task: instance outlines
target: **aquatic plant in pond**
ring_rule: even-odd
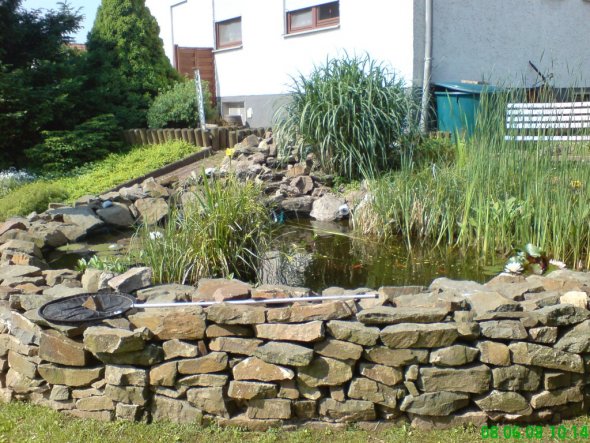
[[[202,175],[202,185],[192,185],[192,198],[184,198],[182,206],[173,206],[168,215],[168,222],[158,230],[146,225],[141,226],[137,232],[138,248],[130,252],[139,261],[153,268],[155,282],[195,283],[202,277],[234,277],[246,280],[255,280],[259,265],[259,260],[271,239],[272,222],[269,209],[262,203],[260,187],[251,182],[242,183],[232,178],[225,180],[210,180]]]
[[[483,96],[474,135],[456,146],[455,163],[420,164],[413,162],[404,162],[400,171],[392,172],[370,183],[370,198],[365,206],[354,214],[353,219],[356,229],[385,239],[401,234],[409,245],[426,241],[474,249],[482,256],[511,252],[516,245],[530,242],[540,246],[550,254],[563,260],[573,267],[590,267],[590,162],[579,160],[590,156],[589,145],[584,143],[521,142],[505,140],[505,112],[507,103],[522,101],[516,92]]]

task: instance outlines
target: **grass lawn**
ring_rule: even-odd
[[[330,443],[341,442],[347,443],[368,442],[376,443],[387,442],[445,443],[489,441],[528,441],[533,442],[588,441],[587,434],[583,432],[585,426],[589,426],[587,417],[582,417],[572,421],[566,421],[552,429],[549,425],[542,426],[542,434],[532,438],[526,438],[524,426],[520,428],[523,437],[517,438],[510,435],[510,429],[506,435],[504,427],[499,427],[499,438],[482,439],[480,428],[473,427],[468,429],[458,428],[441,431],[420,431],[403,426],[385,431],[376,432],[360,430],[352,425],[345,431],[328,430],[304,430],[292,431],[270,430],[266,432],[249,432],[234,428],[222,428],[215,426],[201,427],[194,425],[180,425],[169,423],[145,424],[119,421],[110,423],[78,419],[46,408],[24,403],[15,402],[7,405],[0,405],[0,442],[30,442],[34,441],[55,443],[68,442],[100,443],[115,442],[121,443],[168,442],[204,442],[211,443],[256,442]],[[558,438],[559,426],[566,434],[561,433],[562,438]],[[573,438],[576,431],[579,438]],[[552,430],[556,437],[551,438]]]

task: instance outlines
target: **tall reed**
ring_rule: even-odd
[[[416,131],[417,104],[403,82],[399,79],[382,64],[377,63],[368,56],[350,56],[346,54],[341,58],[328,59],[325,64],[315,67],[310,75],[301,74],[292,80],[292,88],[289,103],[277,112],[275,126],[279,148],[296,147],[302,159],[309,152],[315,153],[324,170],[349,178],[357,178],[361,176],[374,176],[378,172],[389,169],[398,163],[402,146],[406,146]]]
[[[261,201],[261,188],[251,182],[242,183],[234,179],[208,181],[204,176],[203,185],[195,188],[191,201],[185,200],[184,206],[173,206],[169,213],[168,221],[163,228],[158,229],[145,225],[139,228],[137,234],[140,248],[139,260],[153,268],[155,283],[194,283],[203,277],[234,277],[250,280],[255,279],[259,266],[259,259],[266,250],[271,238],[271,220],[269,211]]]
[[[463,157],[450,164],[419,164],[410,161],[403,164],[401,170],[393,172],[371,182],[372,200],[353,216],[356,229],[385,238],[401,234],[408,244],[426,241],[477,249],[482,256],[492,256],[529,242],[537,244],[553,255],[572,265],[590,267],[590,145],[586,143],[535,141],[506,141],[506,103],[526,101],[526,97],[516,91],[482,96],[475,131],[472,137],[457,142],[455,151]],[[540,91],[540,102],[555,98],[546,91]],[[538,129],[538,135],[547,134]]]

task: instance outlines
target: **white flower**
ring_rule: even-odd
[[[151,240],[160,239],[158,238],[163,238],[163,234],[161,232],[157,231],[154,231],[149,233],[149,237]]]
[[[521,263],[515,262],[510,262],[505,265],[504,271],[508,273],[515,274],[520,274],[523,270],[524,269]]]
[[[560,269],[564,269],[566,268],[566,264],[560,260],[552,259],[549,262],[549,264],[554,266]]]

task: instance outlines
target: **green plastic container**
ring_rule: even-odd
[[[490,85],[451,83],[435,84],[436,89],[435,92],[437,112],[438,131],[449,132],[455,137],[462,137],[472,135],[476,123],[477,111],[479,106],[481,94],[494,92],[496,88]]]

